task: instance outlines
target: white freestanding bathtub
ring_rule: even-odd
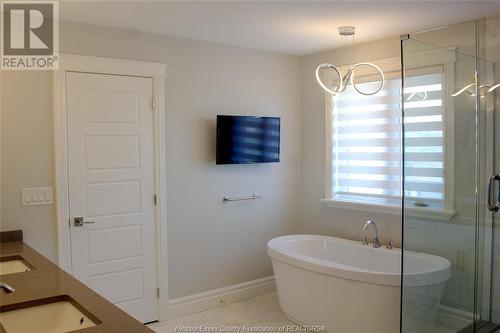
[[[301,325],[324,325],[328,332],[339,333],[361,333],[365,332],[384,333],[399,333],[400,323],[401,250],[397,249],[374,248],[370,245],[363,245],[359,242],[334,237],[311,235],[290,235],[269,240],[267,251],[272,261],[280,305],[286,316],[291,320]],[[443,258],[425,254],[405,252],[405,295],[405,306],[407,297],[413,298],[407,303],[424,319],[411,322],[412,332],[429,332],[429,326],[433,323],[446,282],[450,276],[450,262]]]

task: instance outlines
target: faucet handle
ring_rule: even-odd
[[[390,239],[389,240],[386,246],[387,249],[393,249],[393,248],[395,241],[396,240]]]
[[[362,244],[364,245],[368,245],[368,242],[367,237],[365,234],[362,239]]]

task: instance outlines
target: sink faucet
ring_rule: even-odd
[[[366,221],[362,229],[363,231],[363,238],[362,243],[365,245],[369,244],[368,243],[366,234],[366,230],[371,226],[373,227],[375,236],[373,240],[373,247],[376,248],[380,248],[381,246],[378,236],[378,232],[377,227],[375,222],[371,220],[367,220],[369,221]]]
[[[7,294],[15,292],[15,288],[14,288],[7,284],[2,282],[0,282],[0,290],[1,290],[5,293]]]

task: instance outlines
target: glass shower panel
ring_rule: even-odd
[[[496,95],[488,90],[494,86],[494,63],[478,58],[477,62],[478,74],[477,104],[477,116],[479,133],[477,138],[478,142],[478,158],[480,168],[477,177],[478,196],[477,205],[478,210],[476,224],[477,231],[476,248],[476,300],[475,311],[476,315],[475,332],[485,333],[494,332],[498,327],[492,315],[492,306],[494,305],[492,297],[493,285],[492,277],[494,273],[493,269],[494,223],[494,217],[488,206],[488,190],[489,180],[496,168],[495,157],[495,148],[496,116],[494,99]],[[480,52],[481,57],[485,55]]]
[[[459,53],[454,49],[442,48],[412,39],[402,40],[403,90],[403,152],[404,188],[403,237],[402,316],[402,333],[457,332],[474,324],[476,310],[477,246],[479,237],[477,225],[478,215],[484,217],[486,212],[478,208],[477,183],[482,171],[484,155],[478,153],[477,148],[482,140],[479,125],[477,102],[475,97],[476,57]]]
[[[487,152],[492,152],[487,155],[487,176],[500,173],[500,113],[497,111],[500,106],[500,67],[500,17],[493,17],[486,20],[484,27],[485,33],[485,40],[481,44],[484,56],[488,61],[484,61],[483,71],[480,76],[480,83],[489,88],[483,90],[484,97],[481,100],[481,107],[485,109],[487,113]],[[482,294],[483,296],[481,314],[482,318],[490,322],[490,327],[497,327],[500,322],[500,227],[499,212],[490,219],[488,217],[489,212],[487,212],[485,222],[485,237],[483,258],[485,267],[483,278],[484,285]],[[497,190],[496,195],[496,202],[500,201],[500,194]]]

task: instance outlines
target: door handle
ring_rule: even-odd
[[[488,203],[488,209],[494,213],[499,211],[500,209],[500,204],[499,199],[500,189],[498,186],[496,193],[493,189],[494,184],[497,183],[500,185],[500,177],[497,173],[493,173],[489,180],[487,199]],[[494,197],[495,194],[495,199]]]
[[[84,218],[82,217],[74,217],[73,219],[74,223],[74,227],[75,226],[79,227],[84,225],[85,224],[95,224],[95,221],[84,221]]]

